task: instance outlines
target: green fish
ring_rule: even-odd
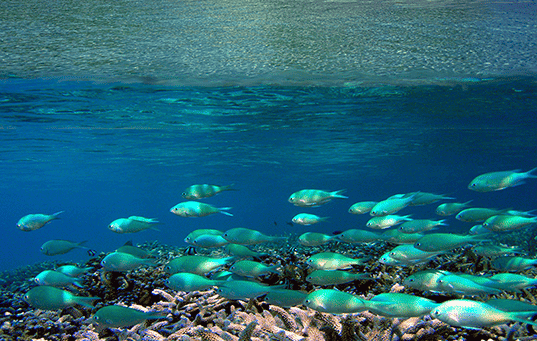
[[[60,266],[55,270],[57,271],[70,276],[73,277],[77,277],[87,272],[92,269],[92,267],[88,267],[82,268],[79,267],[74,265],[62,265],[64,266]]]
[[[369,260],[369,257],[357,259],[351,258],[337,253],[331,252],[322,252],[311,256],[305,261],[308,265],[318,270],[327,270],[348,269],[355,265],[363,265],[365,261]]]
[[[165,272],[172,274],[183,272],[187,272],[196,274],[200,275],[204,275],[216,269],[221,267],[234,261],[236,259],[233,257],[221,258],[213,258],[205,256],[195,255],[186,255],[188,256],[183,256],[172,259],[165,268]]]
[[[183,202],[176,205],[170,209],[170,212],[176,215],[183,217],[202,217],[217,213],[219,213],[230,216],[234,216],[232,214],[226,211],[231,209],[231,207],[227,207],[217,208],[211,205],[198,202],[194,201],[186,201],[188,202]]]
[[[405,195],[404,197],[413,196],[414,194],[414,198],[412,201],[409,205],[410,206],[419,206],[431,204],[436,202],[440,200],[453,200],[456,198],[446,196],[443,194],[437,194],[425,192],[414,192],[406,194]]]
[[[109,254],[101,261],[101,265],[105,271],[124,272],[132,270],[144,265],[151,266],[156,266],[156,259],[145,259],[139,258],[130,254],[116,251]]]
[[[280,237],[264,235],[264,234],[256,230],[245,228],[233,228],[224,232],[223,237],[226,240],[231,243],[243,245],[253,245],[261,243],[270,242],[282,242],[288,239],[285,237]]]
[[[521,253],[521,249],[517,247],[505,247],[494,245],[480,245],[472,248],[473,252],[478,255],[483,257],[487,257],[491,258],[511,253]]]
[[[232,265],[229,270],[230,271],[240,276],[254,278],[256,278],[264,275],[268,275],[272,273],[277,274],[281,273],[277,270],[280,265],[268,266],[259,262],[248,260],[240,260]]]
[[[467,236],[448,233],[432,233],[424,236],[414,243],[415,248],[423,251],[432,252],[436,252],[447,251],[469,244],[476,242],[489,241],[488,236],[483,234],[477,235],[467,235]]]
[[[450,273],[448,271],[432,269],[433,270],[426,270],[417,272],[409,276],[404,280],[403,285],[406,287],[410,287],[417,290],[426,291],[434,291],[437,287],[438,279]]]
[[[359,202],[354,204],[349,208],[348,212],[352,214],[364,214],[370,212],[371,210],[378,202],[374,201],[365,201],[363,202]]]
[[[292,222],[300,225],[307,226],[311,225],[328,220],[328,217],[320,217],[316,215],[312,214],[305,213],[301,213],[296,215],[292,218]]]
[[[91,308],[93,307],[93,302],[100,299],[99,297],[86,297],[76,296],[69,292],[68,291],[53,287],[44,285],[45,286],[38,286],[31,289],[24,295],[24,300],[30,305],[35,308],[47,310],[55,310],[62,309],[73,306],[77,304]]]
[[[264,301],[272,305],[276,305],[280,307],[287,308],[296,306],[301,305],[308,294],[305,292],[297,290],[283,289],[272,289],[265,295]]]
[[[383,239],[382,238],[381,235],[373,231],[362,230],[358,229],[349,229],[335,236],[334,239],[346,243],[364,243],[375,242]]]
[[[142,259],[150,258],[154,258],[154,256],[152,253],[145,250],[139,247],[132,246],[132,242],[128,242],[114,251],[119,252],[126,253]]]
[[[392,243],[397,244],[414,244],[418,240],[424,236],[424,234],[418,233],[406,234],[397,229],[385,230],[381,235],[381,240]]]
[[[469,208],[461,211],[456,215],[455,219],[465,222],[470,222],[472,223],[484,221],[493,216],[508,213],[510,209],[504,209],[500,210],[487,208]]]
[[[439,221],[424,219],[418,219],[414,220],[405,222],[399,226],[399,230],[404,233],[419,233],[429,231],[434,229],[438,226],[445,226],[449,225],[445,223],[445,220],[439,220]]]
[[[319,206],[328,202],[335,198],[340,198],[344,199],[349,198],[341,194],[346,190],[341,190],[330,192],[321,190],[313,189],[305,189],[296,192],[292,194],[288,199],[288,201],[296,206],[303,207],[314,207]]]
[[[229,280],[221,283],[217,286],[216,293],[225,298],[232,300],[245,300],[255,298],[262,296],[266,294],[272,290],[272,288],[276,288],[281,289],[281,286],[270,287],[270,286],[260,284],[255,282],[242,280]]]
[[[452,215],[457,214],[464,209],[468,207],[468,205],[473,201],[472,200],[462,203],[447,203],[441,204],[436,208],[435,212],[437,215],[444,216],[448,216]]]
[[[524,180],[530,178],[537,178],[537,176],[530,173],[537,171],[537,167],[527,172],[520,172],[520,170],[516,170],[493,172],[482,174],[473,179],[468,186],[468,189],[479,192],[487,192],[496,191],[524,184]]]
[[[58,215],[65,211],[60,211],[51,215],[43,214],[30,214],[23,217],[19,220],[17,224],[17,228],[23,231],[33,231],[41,228],[52,220],[59,219]]]
[[[493,260],[491,264],[493,268],[502,271],[522,271],[528,269],[537,265],[537,259],[531,259],[515,256],[503,256],[497,258]]]
[[[161,312],[145,312],[135,309],[117,305],[101,307],[91,318],[102,328],[116,328],[129,327],[143,322],[149,319],[157,319],[166,318],[166,315]]]
[[[370,219],[366,224],[367,227],[375,229],[386,229],[399,224],[405,221],[411,221],[410,215],[403,216],[393,215],[386,215],[384,216],[376,216]]]
[[[523,312],[525,311],[532,312],[532,311],[537,313],[537,306],[526,302],[516,300],[508,299],[488,299],[485,303],[497,309],[508,312]]]
[[[308,294],[303,302],[305,306],[317,311],[334,314],[356,313],[370,309],[369,308],[366,301],[352,294],[332,289],[319,289]]]
[[[512,291],[519,292],[520,290],[535,287],[537,286],[537,278],[532,278],[522,275],[518,274],[506,273],[500,273],[494,275],[489,278],[499,283],[508,291]]]
[[[57,255],[64,254],[76,248],[79,248],[88,249],[82,245],[88,241],[77,242],[73,242],[65,240],[50,240],[41,245],[40,251],[44,254],[49,256],[53,256]]]
[[[479,284],[467,277],[462,276],[455,274],[447,274],[440,277],[437,281],[437,288],[430,291],[450,293],[457,293],[467,295],[479,295],[496,294],[500,294],[502,290],[495,288]]]
[[[516,230],[537,223],[537,217],[528,217],[513,215],[498,215],[488,218],[482,225],[489,230],[496,232],[500,232]]]
[[[161,231],[153,225],[160,224],[155,218],[146,218],[138,216],[131,216],[127,218],[120,218],[115,220],[109,224],[108,228],[112,231],[118,233],[134,233],[143,231],[149,229]]]
[[[184,192],[182,193],[182,197],[189,200],[197,200],[205,198],[211,197],[224,191],[233,191],[237,190],[231,187],[235,184],[225,186],[221,186],[205,184],[195,184],[197,185],[192,185],[186,188]]]
[[[223,246],[228,244],[230,243],[221,236],[223,235],[201,235],[192,240],[191,244],[203,248],[214,248]]]
[[[223,282],[219,280],[212,280],[200,275],[189,273],[182,272],[171,275],[165,282],[165,285],[174,290],[179,291],[183,291],[187,292],[194,291],[199,291],[209,289]]]
[[[413,199],[416,194],[409,197],[392,197],[385,200],[380,201],[372,208],[370,212],[369,212],[371,216],[375,216],[377,217],[390,215],[396,213],[406,207],[411,203]]]
[[[213,229],[198,229],[189,233],[185,239],[183,240],[187,243],[191,245],[193,240],[202,235],[223,235],[224,232],[219,230]]]
[[[46,285],[55,287],[59,287],[61,288],[73,285],[82,288],[81,279],[76,278],[57,271],[51,270],[45,270],[38,274],[33,280],[39,285]]]
[[[248,257],[257,258],[269,255],[265,253],[261,253],[254,251],[250,250],[250,249],[243,245],[235,244],[227,244],[224,248],[225,251],[232,256],[234,256],[238,258],[250,258]]]
[[[432,300],[425,298],[408,294],[398,293],[383,293],[373,297],[369,301],[370,303],[370,311],[374,313],[385,317],[400,318],[420,317],[429,314],[432,309],[436,308],[439,304]],[[373,302],[378,303],[380,304],[371,304]]]
[[[507,312],[496,308],[486,303],[463,299],[457,299],[444,302],[430,312],[431,317],[435,318],[452,326],[470,329],[480,329],[514,321],[525,323],[537,326],[537,322],[532,321],[529,319],[535,315],[535,311],[511,312]]]
[[[370,274],[368,273],[361,273],[357,274],[339,270],[315,270],[306,277],[306,281],[315,285],[335,285],[347,283],[352,282],[356,280],[360,280],[371,279]]]
[[[326,244],[331,241],[335,238],[335,236],[331,236],[321,233],[311,232],[307,232],[299,236],[298,241],[301,245],[306,246],[317,246]]]

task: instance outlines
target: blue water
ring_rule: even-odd
[[[272,234],[323,232],[365,227],[368,216],[353,216],[346,211],[356,201],[381,200],[393,194],[420,191],[449,194],[461,202],[472,200],[475,206],[528,210],[537,209],[537,179],[530,179],[525,185],[493,193],[476,193],[465,188],[475,176],[489,171],[537,168],[537,77],[535,2],[456,2],[363,2],[283,1],[255,2],[164,1],[155,4],[139,1],[116,3],[58,1],[54,3],[5,1],[0,4],[0,57],[3,65],[0,71],[0,203],[2,238],[0,269],[9,269],[50,259],[84,261],[90,257],[81,249],[62,256],[49,257],[41,254],[38,248],[49,239],[87,240],[87,246],[99,252],[109,252],[131,239],[136,243],[155,241],[185,247],[183,239],[192,229],[248,227]],[[169,213],[187,186],[204,183],[223,185],[234,183],[237,190],[203,200],[217,207],[232,206],[233,217],[218,214],[202,218],[181,218]],[[319,208],[301,209],[286,202],[290,194],[305,187],[332,190],[346,189],[347,200],[336,200]],[[110,221],[132,215],[159,218],[160,230],[121,236],[106,229]],[[63,210],[61,218],[34,232],[22,232],[15,227],[19,218],[30,213],[52,213]],[[328,222],[308,227],[287,224],[296,213],[307,212],[330,217]],[[435,204],[403,211],[417,218],[434,218]],[[449,231],[465,232],[472,226],[449,217]]]

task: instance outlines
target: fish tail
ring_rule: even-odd
[[[222,186],[220,187],[221,191],[237,191],[238,189],[233,188],[234,184],[232,182],[232,184],[224,186]]]
[[[339,190],[337,191],[331,192],[332,197],[336,198],[340,198],[347,199],[348,197],[341,194],[343,193],[347,190],[345,189],[341,189],[343,190]]]
[[[530,324],[534,326],[537,326],[537,321],[530,320],[533,318],[537,315],[537,311],[531,311],[529,312],[513,312],[509,314],[511,319],[518,322]]]
[[[81,283],[81,279],[77,279],[79,278],[75,279],[73,282],[73,285],[79,288],[84,288],[83,284]]]
[[[533,174],[530,174],[536,171],[537,169],[537,167],[532,169],[527,172],[525,172],[527,178],[537,178],[537,175]]]
[[[164,312],[160,311],[151,311],[145,313],[145,317],[148,319],[158,319],[165,318],[168,316],[162,313]]]
[[[446,224],[446,219],[445,219],[438,221],[438,225],[441,226],[448,226],[447,222]]]
[[[54,216],[54,219],[61,219],[57,216],[65,211],[62,211],[64,210],[57,212],[51,215]]]
[[[221,213],[225,215],[232,216],[234,215],[230,213],[228,212],[226,212],[224,211],[232,209],[232,207],[223,207],[218,209],[220,214]]]
[[[77,304],[81,305],[86,307],[93,308],[93,305],[96,300],[100,300],[102,298],[98,297],[88,297],[76,296],[75,300]]]
[[[77,246],[78,248],[89,249],[88,247],[83,246],[87,241],[88,240],[83,240],[85,241],[82,241],[78,243],[77,242]]]

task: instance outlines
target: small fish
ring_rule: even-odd
[[[493,268],[502,271],[522,271],[533,267],[537,265],[537,259],[531,259],[515,256],[502,256],[493,260],[491,264]]]
[[[183,193],[182,192],[182,197],[189,200],[197,200],[205,198],[211,197],[224,191],[234,191],[237,189],[232,188],[233,184],[225,186],[221,186],[205,184],[198,184],[187,187]]]
[[[526,302],[509,299],[488,299],[485,303],[497,309],[508,312],[517,312],[530,311],[537,312],[537,306]]]
[[[484,228],[482,224],[477,224],[479,225],[474,225],[473,227],[469,229],[468,234],[470,235],[474,235],[481,234],[490,233],[490,230]]]
[[[88,249],[82,245],[87,241],[77,242],[73,242],[65,240],[50,240],[41,245],[40,251],[44,254],[49,256],[53,256],[57,255],[64,254],[76,248],[81,248]]]
[[[257,258],[262,257],[268,255],[265,253],[261,253],[254,251],[250,250],[250,249],[243,245],[235,244],[227,244],[224,248],[225,251],[232,256],[234,256],[238,258],[249,258],[247,257]]]
[[[93,268],[91,267],[87,267],[81,268],[77,266],[73,265],[62,265],[64,266],[60,266],[55,270],[57,271],[72,277],[77,277],[87,272]]]
[[[95,256],[96,255],[96,251],[92,249],[88,249],[87,252],[87,254],[91,257]]]
[[[382,240],[381,235],[375,232],[366,230],[353,229],[349,229],[340,233],[335,236],[335,239],[342,242],[354,244],[355,243],[368,243],[377,241]]]
[[[188,202],[183,202],[176,205],[169,210],[174,214],[183,217],[202,217],[217,213],[221,213],[225,215],[232,216],[232,214],[226,211],[231,209],[231,207],[227,207],[217,208],[211,205],[198,202],[194,201],[186,201]]]
[[[192,244],[199,247],[204,248],[214,248],[224,246],[230,243],[220,235],[201,235],[192,240]]]
[[[282,237],[270,236],[264,234],[256,230],[244,228],[233,228],[224,232],[223,237],[226,240],[231,243],[243,245],[253,245],[261,243],[270,242],[280,242],[288,240],[286,237]]]
[[[34,280],[38,285],[45,285],[62,288],[70,286],[76,286],[82,288],[83,286],[80,279],[75,277],[70,276],[60,272],[52,270],[44,270],[35,277]]]
[[[262,263],[254,261],[248,260],[240,260],[232,265],[229,269],[229,271],[236,274],[240,276],[252,278],[257,278],[261,276],[268,275],[272,273],[276,274],[280,274],[280,271],[278,271],[279,265],[268,266]]]
[[[143,322],[149,319],[157,319],[166,318],[166,315],[159,311],[151,312],[146,312],[135,309],[117,305],[103,307],[96,311],[92,318],[102,329],[103,327],[110,328],[116,328],[129,327]]]
[[[200,275],[204,275],[208,273],[234,261],[236,259],[233,257],[221,258],[213,258],[205,256],[195,255],[186,255],[188,256],[183,256],[172,259],[167,265],[164,270],[168,273],[173,274],[181,272],[187,272],[196,274]]]
[[[473,252],[479,256],[486,257],[490,258],[512,253],[521,253],[521,249],[517,247],[505,247],[494,245],[479,245],[481,246],[476,246],[472,248]]]
[[[420,317],[429,314],[431,310],[435,309],[439,304],[432,300],[425,298],[408,294],[400,293],[382,293],[375,296],[368,301],[371,303],[376,302],[385,304],[376,304],[370,305],[370,311],[380,316],[395,318],[401,318]]]
[[[438,194],[423,192],[417,192],[415,193],[409,193],[404,196],[404,197],[411,196],[415,194],[414,198],[410,204],[408,205],[411,206],[420,206],[434,203],[440,200],[453,200],[456,198],[446,196],[442,194]]]
[[[373,216],[377,217],[390,215],[396,213],[409,205],[412,201],[417,193],[412,196],[397,198],[389,198],[385,200],[380,201],[373,207],[369,213]]]
[[[336,237],[334,236],[330,236],[325,234],[313,232],[308,232],[299,236],[298,241],[301,245],[306,246],[316,246],[323,245],[331,241]]]
[[[47,310],[55,310],[62,309],[73,306],[77,304],[90,308],[93,308],[93,302],[100,299],[99,297],[83,297],[74,295],[68,291],[53,287],[44,285],[45,286],[38,286],[31,289],[23,296],[24,300],[30,305],[35,308]]]
[[[146,218],[138,216],[131,216],[127,218],[120,218],[115,220],[109,224],[108,228],[112,231],[118,233],[134,233],[143,231],[149,229],[161,231],[153,225],[160,224],[155,218]]]
[[[298,290],[282,289],[272,289],[265,295],[264,301],[272,305],[276,305],[284,308],[288,308],[296,306],[301,305],[304,300],[308,294],[304,292]]]
[[[151,266],[156,265],[156,259],[147,259],[139,258],[130,254],[116,251],[109,254],[101,261],[101,265],[105,271],[124,272],[132,270],[144,265]]]
[[[294,193],[289,197],[288,201],[296,206],[303,207],[314,207],[319,206],[326,203],[330,201],[334,198],[340,198],[344,199],[349,198],[341,194],[346,190],[341,190],[330,192],[314,189],[304,189]]]
[[[226,298],[230,300],[245,300],[259,297],[266,294],[272,290],[272,287],[254,282],[250,281],[238,280],[232,280],[228,281],[221,282],[217,287],[216,292],[221,296]],[[278,285],[278,289],[281,289]]]
[[[320,222],[327,221],[328,217],[320,217],[313,214],[302,213],[295,215],[292,219],[293,223],[306,226],[316,224]]]
[[[388,215],[384,216],[377,216],[370,219],[366,224],[367,227],[375,229],[384,229],[392,227],[397,225],[405,221],[411,221],[410,215],[403,216],[393,215]]]
[[[119,252],[130,254],[136,257],[144,259],[150,258],[154,258],[155,257],[152,253],[145,250],[139,247],[132,246],[132,242],[127,242],[122,246],[118,248],[114,251]]]
[[[418,219],[405,222],[399,226],[399,230],[404,233],[419,233],[429,231],[434,229],[438,226],[447,226],[448,224],[443,220],[438,221],[425,219]]]
[[[418,240],[424,236],[424,234],[418,233],[407,234],[402,232],[398,229],[385,230],[381,235],[381,239],[387,242],[398,244],[414,244]]]
[[[481,285],[470,279],[459,275],[450,273],[442,276],[437,280],[438,286],[431,291],[450,293],[455,293],[467,295],[482,295],[495,294],[499,294],[503,291],[496,288]]]
[[[306,281],[315,285],[335,285],[347,283],[352,282],[356,280],[360,280],[371,279],[370,274],[368,273],[350,273],[345,271],[339,270],[315,270],[306,277]]]
[[[503,171],[486,173],[478,176],[472,180],[468,186],[468,189],[479,192],[488,192],[502,190],[511,187],[521,185],[525,183],[523,180],[530,178],[537,178],[537,176],[530,173],[537,171],[537,167],[527,172],[519,172],[520,170]]]
[[[385,253],[379,258],[378,262],[385,265],[394,266],[403,266],[401,267],[409,266],[413,266],[419,264],[425,263],[431,260],[431,258],[415,259],[402,260],[398,259],[392,258],[389,253]]]
[[[202,235],[223,235],[224,232],[219,230],[213,229],[198,229],[191,232],[185,237],[184,241],[189,244],[192,244],[192,241],[196,238]]]
[[[522,275],[518,274],[506,273],[500,273],[494,275],[490,277],[490,279],[496,281],[504,286],[505,290],[518,292],[523,289],[533,288],[537,286],[537,278],[532,278]]]
[[[436,208],[435,212],[437,215],[444,216],[448,216],[459,213],[462,210],[468,207],[468,205],[473,201],[471,200],[463,203],[447,203],[441,204]]]
[[[349,208],[348,212],[352,214],[364,214],[370,212],[371,210],[378,202],[374,201],[365,201],[363,202],[359,202],[354,204]]]
[[[414,243],[414,247],[419,250],[431,252],[444,251],[448,251],[453,249],[459,247],[476,242],[488,241],[488,235],[469,235],[467,236],[448,233],[433,233],[424,236]]]
[[[431,269],[417,272],[409,276],[404,280],[403,285],[410,287],[417,290],[428,291],[434,291],[438,286],[438,279],[450,273],[450,272],[442,270]]]
[[[52,220],[59,219],[58,215],[65,211],[60,211],[51,215],[43,214],[30,214],[23,217],[19,220],[16,227],[22,231],[33,231],[41,228]]]
[[[535,311],[525,312],[507,312],[497,309],[486,303],[463,299],[457,299],[444,302],[430,312],[431,317],[435,318],[452,326],[473,329],[481,329],[486,327],[490,327],[512,321],[516,321],[533,325],[537,325],[537,323],[530,320],[531,317],[535,315]]]
[[[439,254],[439,252],[428,252],[417,249],[411,244],[403,244],[405,245],[400,245],[387,252],[387,253],[391,258],[402,261],[415,261],[424,260],[435,256]]]
[[[331,252],[322,252],[313,255],[306,260],[307,264],[315,269],[320,270],[329,270],[346,269],[350,269],[354,265],[362,265],[370,258],[364,258],[356,259],[345,256],[337,253]]]
[[[165,282],[165,285],[170,288],[177,291],[183,291],[185,292],[207,290],[223,282],[219,280],[212,280],[200,275],[189,273],[182,272],[171,275]]]
[[[497,215],[489,218],[482,224],[485,228],[491,231],[498,232],[502,232],[515,230],[529,226],[537,223],[537,217],[528,217],[513,215]]]
[[[508,212],[508,209],[499,210],[486,208],[469,208],[461,211],[454,217],[458,220],[466,222],[479,222],[484,221],[493,216],[503,214]]]
[[[367,301],[349,293],[344,292],[332,289],[319,289],[308,294],[303,302],[305,306],[317,311],[326,313],[337,314],[355,313],[368,310]]]

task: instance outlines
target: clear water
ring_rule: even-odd
[[[347,210],[356,201],[383,199],[393,194],[420,190],[447,194],[462,202],[473,199],[475,206],[536,210],[537,179],[529,179],[527,184],[499,192],[477,194],[465,188],[475,176],[489,171],[537,168],[537,95],[536,70],[537,6],[534,2],[448,1],[294,1],[197,1],[51,2],[6,0],[0,3],[0,182],[3,241],[0,270],[52,259],[82,261],[89,257],[83,249],[52,258],[40,254],[39,247],[49,239],[87,240],[87,247],[107,253],[131,238],[135,243],[152,240],[185,247],[183,239],[192,229],[247,227],[273,234],[332,231],[364,227],[368,217],[348,215]],[[187,186],[199,183],[234,184],[238,191],[226,192],[204,201],[218,207],[232,206],[233,218],[219,214],[202,218],[179,218],[168,210],[183,200],[180,195]],[[291,193],[304,188],[345,189],[349,199],[335,201],[315,209],[301,209],[286,202]],[[159,218],[161,231],[146,231],[131,235],[118,235],[106,229],[111,220],[132,215]],[[64,209],[60,219],[34,232],[20,232],[15,226],[19,218],[30,213],[53,213]],[[330,217],[328,222],[306,228],[287,224],[296,213],[307,212]],[[406,211],[418,218],[434,218],[435,204]],[[472,226],[449,218],[450,231],[465,232]]]

